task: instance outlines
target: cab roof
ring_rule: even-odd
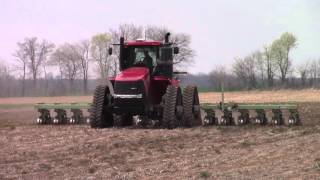
[[[137,40],[135,41],[128,41],[123,44],[126,46],[160,46],[162,43],[159,41],[151,41],[141,40]]]

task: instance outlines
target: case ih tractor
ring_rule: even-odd
[[[141,40],[125,42],[123,37],[120,38],[120,54],[120,60],[119,64],[120,70],[120,74],[115,77],[110,78],[108,85],[99,85],[95,90],[93,100],[91,107],[90,123],[92,128],[101,128],[115,126],[122,126],[131,125],[136,122],[140,125],[145,126],[154,122],[162,127],[173,128],[180,126],[192,126],[201,124],[201,118],[198,94],[196,86],[188,86],[184,88],[183,93],[179,85],[179,81],[174,77],[173,64],[173,55],[179,53],[179,49],[169,42],[170,33],[166,33],[164,43],[157,41],[149,41]],[[111,47],[108,54],[112,53]],[[135,121],[132,118],[135,117]]]
[[[174,44],[169,42],[170,33],[166,33],[164,42],[140,40],[124,42],[124,38],[120,38],[120,43],[115,45],[120,46],[120,53],[119,64],[120,72],[117,76],[107,79],[107,85],[100,85],[96,87],[92,103],[44,104],[40,103],[35,106],[40,115],[37,119],[37,124],[77,124],[86,122],[90,124],[92,128],[102,128],[115,126],[120,127],[135,124],[142,126],[160,126],[165,128],[188,127],[200,125],[242,125],[250,123],[264,125],[295,125],[300,123],[298,108],[297,104],[286,103],[282,104],[268,103],[224,103],[224,96],[222,87],[222,99],[220,103],[208,103],[200,104],[198,94],[197,87],[188,85],[183,89],[179,86],[179,82],[174,76],[179,73],[173,71],[173,55],[179,53],[179,49]],[[90,112],[90,117],[85,117],[81,110],[86,109]],[[54,111],[56,115],[52,118],[49,111]],[[109,48],[109,54],[112,54],[112,48]],[[66,115],[70,113],[72,114],[70,118]]]

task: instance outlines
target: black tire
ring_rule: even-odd
[[[92,128],[102,128],[109,127],[113,126],[113,117],[112,113],[107,109],[108,102],[109,104],[108,96],[110,96],[110,94],[109,89],[105,86],[100,85],[96,87],[94,94],[93,100],[90,111],[90,124]]]
[[[202,125],[201,114],[198,94],[197,87],[193,86],[186,86],[183,92],[183,125],[187,127],[190,127]]]
[[[176,109],[177,105],[182,105],[182,98],[181,91],[180,87],[175,87],[171,85],[169,85],[166,90],[166,92],[163,99],[164,100],[163,104],[163,108],[162,121],[161,123],[163,127],[170,129],[176,128],[176,127],[180,125],[180,120],[178,116],[177,117],[177,113]]]

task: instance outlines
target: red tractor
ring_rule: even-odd
[[[109,79],[107,85],[100,85],[96,87],[90,111],[90,123],[92,128],[102,128],[116,126],[125,126],[134,124],[134,122],[142,126],[157,125],[161,127],[172,129],[178,127],[190,127],[202,124],[198,94],[196,86],[185,86],[183,93],[175,76],[178,73],[173,71],[173,55],[179,53],[179,48],[174,46],[169,40],[170,33],[166,33],[164,42],[140,40],[132,41],[124,41],[123,37],[120,38],[120,54],[119,63],[120,73],[116,76]],[[112,48],[109,48],[109,54],[112,55]]]

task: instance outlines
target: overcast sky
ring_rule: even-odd
[[[320,58],[320,0],[221,0],[191,1],[185,0],[163,0],[159,1],[143,0],[129,0],[125,1],[119,0],[89,0],[85,1],[77,0],[32,0],[0,0],[0,58],[8,62],[13,60],[12,54],[16,47],[16,43],[27,37],[35,36],[49,40],[57,45],[67,42],[76,42],[90,37],[96,33],[104,32],[111,28],[115,28],[122,23],[132,23],[142,25],[154,25],[165,26],[176,32],[182,32],[192,35],[192,47],[196,50],[195,64],[189,68],[190,73],[210,72],[216,65],[230,65],[235,57],[242,57],[279,37],[282,33],[288,31],[294,33],[298,39],[298,47],[292,51],[293,61],[298,64],[309,59]]]

